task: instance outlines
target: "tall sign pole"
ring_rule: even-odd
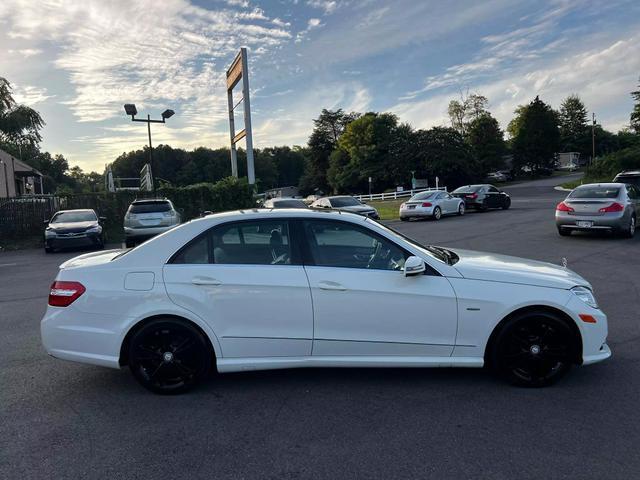
[[[227,71],[227,86],[230,132],[230,144],[232,175],[236,177],[238,176],[236,143],[244,137],[246,142],[247,170],[248,183],[252,185],[255,184],[255,175],[251,120],[247,50],[243,46]],[[243,101],[244,113],[244,129],[236,133],[235,129],[234,114],[234,109]],[[242,98],[238,103],[234,104],[233,97],[233,89],[240,81],[242,79]]]

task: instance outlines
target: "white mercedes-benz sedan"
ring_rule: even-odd
[[[488,367],[512,383],[527,386],[545,386],[557,381],[575,364],[592,364],[612,355],[607,345],[607,319],[596,303],[590,283],[574,272],[552,264],[499,255],[432,246],[424,246],[371,219],[343,212],[282,209],[273,211],[251,210],[216,214],[188,222],[130,250],[114,250],[82,255],[63,263],[50,291],[49,305],[41,324],[42,341],[48,353],[57,358],[116,368],[128,365],[136,379],[145,387],[157,393],[178,393],[195,386],[213,370],[220,372],[301,367]]]

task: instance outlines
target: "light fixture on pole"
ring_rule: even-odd
[[[176,113],[171,109],[166,109],[161,115],[161,120],[152,120],[148,114],[146,119],[140,119],[135,117],[138,113],[137,109],[135,104],[125,104],[124,109],[127,115],[131,116],[132,122],[143,122],[147,123],[148,129],[149,153],[149,166],[152,173],[153,171],[153,151],[151,138],[151,134],[150,123],[166,123],[166,119],[171,117]],[[154,184],[152,186],[154,193],[156,189],[155,182],[151,182]]]

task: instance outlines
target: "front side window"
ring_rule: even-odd
[[[310,249],[311,256],[314,264],[318,266],[369,269],[382,270],[402,270],[406,259],[409,255],[401,248],[385,238],[356,225],[344,222],[317,220],[319,221],[305,221],[304,226]]]
[[[242,222],[220,225],[197,237],[178,252],[172,259],[170,263],[187,264],[203,264],[207,263],[224,264],[271,265],[288,265],[292,263],[288,221],[271,221]]]

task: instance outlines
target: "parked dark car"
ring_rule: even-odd
[[[51,219],[44,222],[46,226],[44,236],[44,244],[45,252],[49,253],[57,249],[66,248],[91,247],[102,249],[104,246],[104,234],[101,222],[105,220],[105,217],[99,217],[93,209],[79,209],[77,210],[66,210],[58,211]]]
[[[278,209],[283,208],[300,208],[307,209],[308,205],[301,199],[297,198],[292,198],[288,197],[282,198],[279,197],[266,200],[263,204],[263,208],[274,208]]]
[[[640,189],[640,170],[636,170],[634,171],[624,171],[617,174],[613,181],[615,183],[622,183],[631,184]]]
[[[485,211],[491,208],[501,208],[506,210],[510,207],[511,201],[509,195],[490,184],[479,184],[477,185],[469,185],[460,187],[452,192],[453,196],[463,199],[467,208],[474,208],[478,210]]]

